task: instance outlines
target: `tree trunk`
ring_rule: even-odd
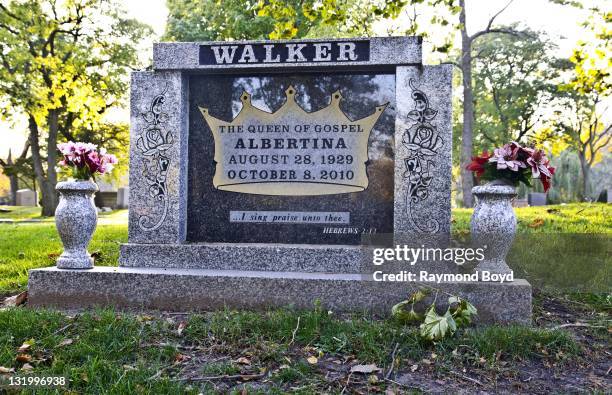
[[[579,152],[578,156],[579,156],[581,168],[582,178],[582,190],[581,192],[582,196],[582,200],[586,200],[590,198],[590,167],[585,155],[583,152]]]
[[[10,177],[9,175],[10,185],[11,194],[10,197],[10,204],[14,206],[16,205],[17,201],[18,180],[17,176],[15,175],[11,175]]]
[[[47,142],[47,174],[45,187],[49,197],[47,202],[49,207],[45,209],[45,205],[43,203],[43,215],[49,216],[53,216],[59,202],[59,197],[57,192],[55,189],[57,182],[57,174],[56,170],[57,160],[57,146],[59,110],[55,109],[49,111],[48,118],[49,130]],[[49,214],[45,214],[46,211]]]
[[[472,173],[465,168],[470,163],[473,152],[473,136],[474,108],[472,84],[472,72],[471,39],[467,33],[466,21],[465,4],[465,0],[460,0],[460,5],[461,9],[460,16],[462,44],[461,57],[460,66],[462,70],[463,84],[463,125],[461,143],[460,172],[461,178],[461,184],[463,199],[463,205],[466,207],[473,207],[473,201],[471,189],[474,186]]]
[[[31,114],[28,119],[30,134],[29,139],[35,176],[41,191],[42,216],[53,216],[57,205],[57,197],[55,189],[55,179],[52,185],[47,178],[43,167],[41,153],[40,154],[39,133],[38,126],[35,119]],[[53,172],[55,178],[55,164],[48,169],[49,172]],[[55,147],[52,151],[55,152]]]
[[[11,199],[10,201],[10,205],[15,206],[17,201],[18,178],[16,174],[13,174],[9,176],[10,186],[10,195]],[[10,149],[9,150],[7,161],[8,166],[13,166],[12,153]]]

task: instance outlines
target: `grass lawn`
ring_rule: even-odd
[[[69,390],[75,393],[198,393],[202,392],[241,393],[246,386],[249,393],[291,393],[452,392],[575,392],[578,388],[604,393],[608,387],[611,297],[609,293],[553,293],[536,290],[534,294],[534,328],[494,326],[460,330],[455,337],[433,344],[420,340],[417,328],[360,315],[342,316],[320,309],[304,312],[277,310],[267,312],[223,311],[200,314],[136,314],[119,313],[110,309],[74,314],[18,307],[0,310],[0,391],[3,370],[15,369],[17,374],[64,375],[70,379]],[[28,269],[53,265],[61,250],[61,243],[51,219],[35,223],[0,223],[0,293],[13,294],[26,288]],[[517,209],[520,235],[540,234],[541,240],[557,233],[592,235],[612,233],[612,206],[601,204],[573,204]],[[98,265],[117,265],[119,245],[127,241],[126,210],[102,214],[90,248]],[[453,210],[453,232],[457,235],[468,234],[470,210]],[[530,260],[518,268],[536,279],[556,269],[536,266]],[[0,217],[17,220],[37,218],[31,208],[20,208],[10,213],[0,212]],[[599,278],[610,270],[609,254],[604,254],[595,277]],[[519,257],[525,258],[523,250],[531,250],[519,234]],[[355,365],[371,365],[366,373],[350,372]],[[576,266],[575,272],[585,271],[584,267]]]
[[[29,269],[50,266],[54,265],[56,259],[62,251],[62,246],[52,218],[44,219],[40,222],[28,222],[0,223],[0,295],[14,292],[18,290],[24,290],[27,284],[27,274]],[[97,265],[117,265],[120,244],[127,242],[127,210],[121,210],[109,213],[99,213],[99,223],[89,248],[90,253],[95,253]],[[25,217],[19,217],[12,213],[0,213],[0,218],[8,218],[19,220],[35,218],[31,208],[20,208],[15,211],[25,213]]]
[[[43,310],[30,311],[21,307],[0,311],[0,366],[19,371],[28,363],[36,375],[61,375],[69,378],[69,388],[76,393],[198,393],[202,392],[239,393],[247,386],[249,393],[342,393],[364,393],[405,390],[457,391],[461,389],[535,390],[546,386],[575,383],[579,370],[600,361],[567,331],[520,327],[488,327],[463,330],[455,337],[433,344],[420,340],[416,328],[401,326],[391,321],[373,320],[363,316],[337,317],[324,310],[301,312],[278,310],[265,313],[225,311],[193,315],[142,315],[120,314],[109,309],[75,315]],[[544,369],[549,367],[559,370],[569,367],[573,370],[561,378],[536,378],[523,383],[525,370]],[[589,346],[600,352],[606,348],[601,338],[606,334],[601,329],[592,335]],[[364,374],[350,372],[355,365],[371,365]],[[24,342],[31,344],[24,352],[17,351]]]

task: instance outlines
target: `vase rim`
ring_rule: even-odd
[[[484,185],[480,186],[472,187],[472,194],[488,194],[505,195],[516,196],[516,188],[512,186],[506,185]]]
[[[57,183],[56,188],[57,191],[75,191],[94,192],[98,191],[98,185],[94,182],[90,180],[72,180],[70,181],[62,181]]]

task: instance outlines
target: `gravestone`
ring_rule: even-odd
[[[153,48],[153,71],[132,73],[128,244],[122,245],[119,267],[98,267],[85,271],[50,268],[30,271],[30,303],[39,306],[79,307],[110,304],[118,306],[179,310],[233,308],[312,307],[316,301],[334,311],[372,311],[383,315],[421,284],[414,282],[374,282],[371,235],[391,235],[392,240],[427,246],[449,239],[451,219],[451,65],[429,66],[422,65],[420,37],[362,39],[188,43],[158,43]],[[481,321],[529,323],[531,319],[531,288],[525,280],[506,283],[478,282],[445,282],[437,285],[445,291],[464,296],[478,307]],[[441,262],[431,262],[426,269],[433,273],[442,274],[450,268]]]
[[[16,191],[16,206],[37,206],[37,201],[36,192],[30,189],[21,189]]]
[[[129,188],[127,187],[119,187],[117,191],[117,199],[116,204],[118,209],[124,209],[128,208],[129,202]]]
[[[612,203],[612,189],[603,189],[598,196],[597,202],[604,203]]]
[[[547,194],[545,193],[537,192],[533,192],[528,194],[528,205],[531,206],[543,206],[547,205]]]

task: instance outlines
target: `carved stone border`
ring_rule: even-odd
[[[424,66],[423,68],[411,67],[398,67],[396,77],[396,90],[397,112],[395,136],[396,143],[394,233],[402,236],[427,234],[440,235],[448,235],[450,231],[450,202],[452,167],[451,78],[451,66]]]
[[[130,196],[129,219],[129,241],[141,243],[181,243],[185,237],[185,221],[187,169],[186,160],[181,160],[183,151],[186,158],[187,135],[188,131],[186,126],[187,114],[187,82],[180,72],[134,72],[132,76],[131,98],[130,153]]]

